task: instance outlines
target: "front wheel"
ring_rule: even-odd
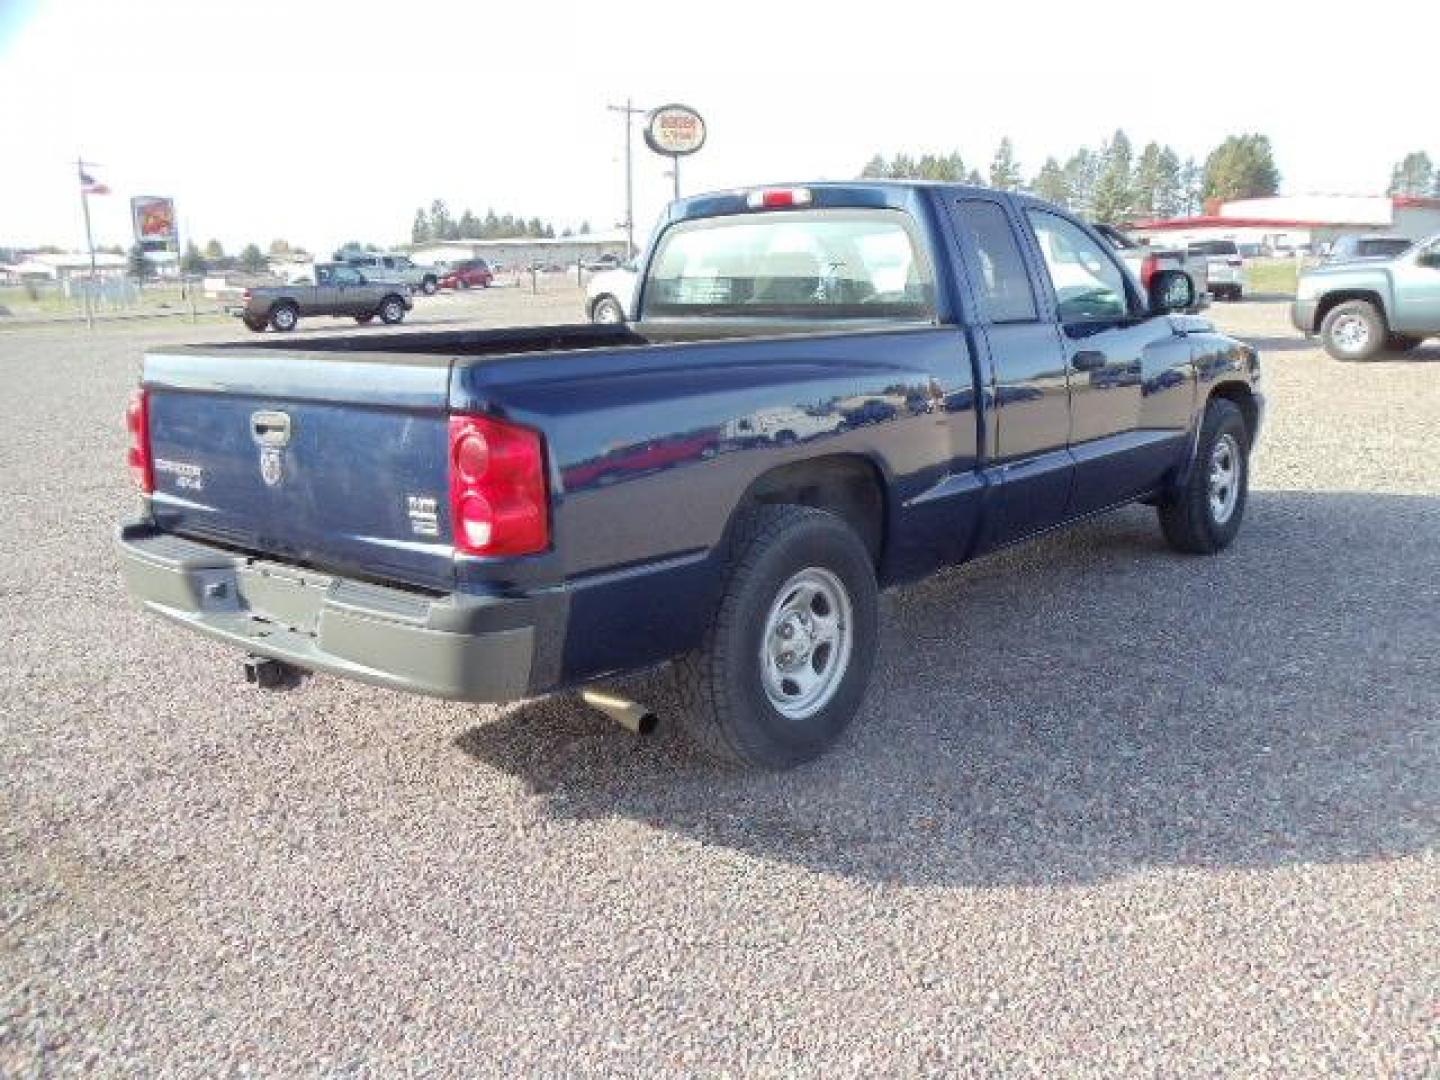
[[[379,311],[380,317],[385,324],[392,325],[400,323],[405,318],[405,309],[404,302],[398,297],[391,296],[383,301]]]
[[[591,313],[592,322],[599,324],[618,324],[625,322],[625,313],[618,301],[614,297],[606,296],[596,302]]]
[[[676,663],[676,675],[683,704],[682,721],[694,741],[716,758],[767,769],[785,769],[818,757],[840,737],[860,708],[870,677],[877,637],[878,590],[870,554],[857,533],[835,514],[799,505],[771,505],[749,510],[733,529],[722,600],[699,648]]]
[[[1336,305],[1324,318],[1321,328],[1321,338],[1325,349],[1332,358],[1343,361],[1361,361],[1371,359],[1384,347],[1388,336],[1384,320],[1373,304],[1364,300],[1351,300]]]
[[[438,291],[438,282],[436,278],[428,276],[422,280],[421,287],[423,294],[428,296],[433,295]]]
[[[1195,459],[1184,487],[1165,498],[1157,507],[1162,531],[1168,543],[1176,550],[1191,554],[1213,554],[1227,547],[1239,531],[1248,496],[1250,434],[1241,410],[1230,400],[1216,398],[1209,402],[1204,415]]]

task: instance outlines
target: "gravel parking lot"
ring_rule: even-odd
[[[318,677],[292,693],[264,695],[243,685],[238,656],[132,611],[123,601],[109,534],[134,505],[123,463],[122,403],[148,344],[245,334],[219,322],[0,330],[4,417],[0,765],[0,1072],[330,1073],[884,1075],[977,1073],[1437,1074],[1440,1049],[1440,342],[1398,361],[1342,366],[1291,333],[1280,302],[1217,305],[1214,317],[1263,348],[1270,407],[1245,528],[1234,548],[1214,560],[1179,557],[1164,548],[1151,512],[1139,508],[887,595],[873,694],[851,738],[821,763],[780,777],[723,771],[694,756],[669,728],[642,742],[568,698],[492,708],[432,702]],[[579,313],[579,293],[497,291],[418,303],[415,323],[557,321]],[[669,693],[659,677],[638,687],[664,715]]]

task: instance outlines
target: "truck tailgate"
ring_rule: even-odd
[[[454,581],[447,490],[449,358],[366,354],[332,355],[201,348],[154,352],[146,357],[144,379],[149,397],[149,426],[154,468],[153,514],[160,528],[299,563],[443,590]]]

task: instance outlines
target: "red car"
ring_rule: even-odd
[[[492,283],[494,274],[484,259],[475,259],[459,262],[440,278],[439,287],[443,289],[468,289],[473,287],[488,288]]]

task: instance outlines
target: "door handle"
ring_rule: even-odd
[[[1075,353],[1071,359],[1071,364],[1074,370],[1087,372],[1097,370],[1105,366],[1107,362],[1106,354],[1096,350],[1083,350]]]

